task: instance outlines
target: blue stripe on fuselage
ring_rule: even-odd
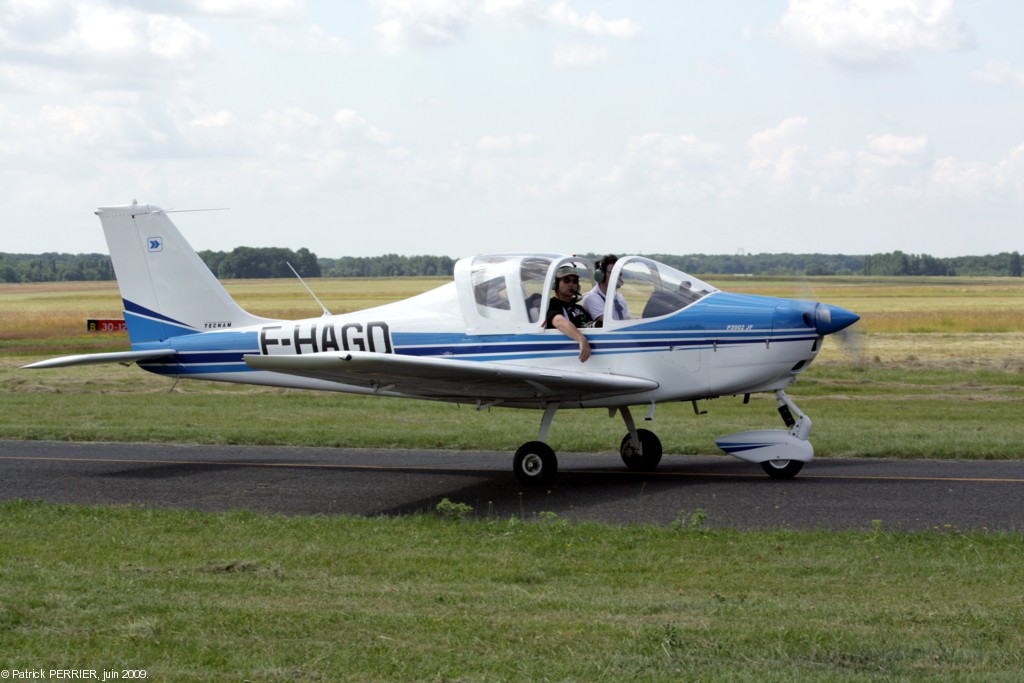
[[[594,355],[616,355],[665,351],[687,348],[759,344],[769,341],[810,341],[818,335],[810,329],[771,330],[774,308],[782,299],[718,292],[675,314],[656,319],[642,320],[608,330],[598,329],[587,331]],[[451,333],[393,332],[394,353],[419,357],[454,358],[484,362],[520,361],[577,356],[578,344],[559,333],[550,331],[542,333],[473,335],[462,332]],[[148,369],[163,374],[197,374],[247,371],[243,356],[259,353],[259,332],[224,331],[184,334],[167,341],[132,345],[137,350],[172,347],[178,351],[172,362],[156,361],[141,364]]]

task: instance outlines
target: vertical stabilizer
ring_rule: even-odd
[[[161,341],[172,337],[215,329],[240,327],[260,323],[267,319],[251,315],[238,306],[184,238],[163,210],[154,206],[134,203],[128,206],[98,208],[96,212],[101,221],[124,305],[124,314],[131,343]]]

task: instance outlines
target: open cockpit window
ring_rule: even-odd
[[[540,321],[543,308],[546,303],[545,284],[553,259],[550,255],[501,254],[474,257],[460,261],[456,266],[456,281],[461,305],[471,331],[481,332],[514,331],[520,329],[529,329]]]
[[[616,263],[609,289],[621,294],[626,300],[632,318],[653,318],[671,314],[684,308],[718,289],[685,273],[647,258],[634,256],[621,259]],[[614,297],[608,296],[608,301],[612,301]],[[614,317],[606,316],[606,321]]]
[[[548,258],[529,258],[522,259],[520,267],[520,278],[529,322],[534,323],[539,322],[541,310],[545,302],[545,278],[551,262]]]
[[[507,260],[500,257],[483,257],[474,260],[472,270],[472,284],[475,302],[479,313],[487,317],[492,317],[500,311],[511,311],[507,278],[508,267]]]

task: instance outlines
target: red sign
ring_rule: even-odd
[[[126,330],[126,322],[122,319],[87,319],[87,330],[90,332],[118,332]]]

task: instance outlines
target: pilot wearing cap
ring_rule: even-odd
[[[585,309],[576,302],[579,297],[579,276],[575,267],[567,263],[558,268],[554,285],[554,294],[550,301],[544,327],[557,329],[580,344],[579,361],[584,362],[592,355],[589,342],[579,328],[591,323],[592,319]]]

